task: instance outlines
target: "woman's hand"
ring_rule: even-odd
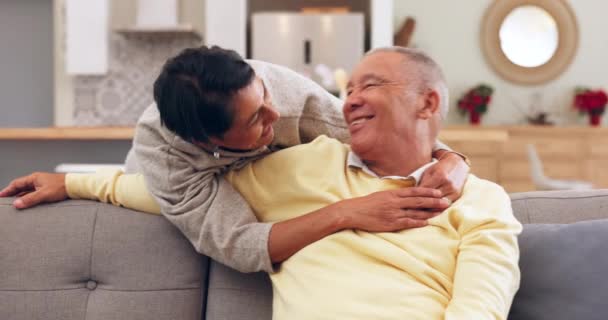
[[[441,158],[441,160],[426,170],[423,175],[419,185],[420,187],[437,189],[441,191],[442,196],[447,198],[453,202],[460,198],[470,169],[469,165],[464,161],[462,157],[454,153],[448,153]]]
[[[67,199],[68,195],[65,183],[65,174],[45,173],[37,172],[14,180],[5,188],[0,193],[0,197],[10,197],[15,196],[19,197],[13,203],[14,207],[18,209],[23,209],[32,207],[42,203],[56,202]]]
[[[348,199],[335,203],[332,211],[339,216],[339,225],[344,229],[358,229],[371,232],[390,232],[413,228],[423,227],[427,225],[427,220],[434,217],[449,206],[451,202],[443,197],[439,190],[419,187],[413,187],[376,192],[366,196]]]

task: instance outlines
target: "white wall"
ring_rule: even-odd
[[[456,1],[435,0],[415,1],[395,0],[395,27],[399,28],[407,16],[414,16],[417,23],[413,38],[413,45],[430,53],[443,68],[449,84],[451,93],[451,111],[447,121],[451,124],[467,122],[456,110],[456,101],[465,91],[481,82],[490,83],[496,90],[489,111],[481,122],[485,124],[510,124],[523,123],[524,115],[513,105],[518,103],[525,107],[529,105],[532,95],[536,93],[542,94],[542,105],[550,112],[561,116],[565,124],[585,124],[587,119],[578,117],[577,113],[571,111],[571,104],[574,87],[580,85],[608,88],[608,44],[605,33],[608,28],[608,19],[605,18],[608,11],[608,2],[595,0],[569,0],[579,23],[579,49],[570,67],[558,78],[548,83],[537,86],[522,86],[510,83],[496,75],[484,59],[479,40],[480,25],[486,8],[491,4],[492,0]],[[604,118],[604,123],[608,125],[608,120]]]
[[[52,4],[46,0],[5,0],[0,2],[0,45],[0,95],[1,99],[0,108],[0,127],[44,127],[52,125],[53,77],[52,54],[53,50],[52,35]],[[2,150],[3,155],[9,150]]]
[[[209,46],[216,45],[228,49],[234,50],[242,56],[246,55],[247,8],[247,0],[233,0],[229,1],[221,0],[206,0],[204,9],[207,14],[205,17],[205,28],[204,43]]]

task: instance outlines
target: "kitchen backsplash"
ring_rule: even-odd
[[[152,89],[154,81],[167,58],[173,56],[186,47],[200,46],[200,39],[191,34],[176,34],[152,34],[130,35],[112,34],[110,39],[109,72],[103,76],[78,76],[74,78],[74,123],[80,126],[127,126],[134,125],[141,114],[153,101]]]

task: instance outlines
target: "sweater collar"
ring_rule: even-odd
[[[406,177],[400,176],[386,176],[380,177],[375,173],[365,164],[361,158],[354,153],[355,152],[349,151],[347,159],[347,166],[360,169],[367,174],[377,178],[383,179],[400,180],[405,180],[412,179],[415,181],[415,185],[418,185],[421,180],[422,176],[427,169],[437,162],[437,160],[433,158],[432,161],[420,167]]]

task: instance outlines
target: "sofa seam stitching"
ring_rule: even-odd
[[[45,204],[45,206],[50,207],[79,207],[77,206],[84,207],[94,207],[94,205],[89,204],[85,203],[75,204],[67,204],[51,203],[47,203],[49,204]],[[0,204],[0,206],[13,206],[13,205],[8,203],[6,204]],[[74,199],[71,201],[87,201],[85,200],[78,200]]]
[[[89,270],[89,282],[92,278],[92,273],[93,251],[93,244],[96,227],[97,220],[99,208],[99,204],[96,204],[96,209],[94,213],[94,217],[92,231],[90,249]],[[90,297],[93,290],[89,290],[86,301],[85,308],[84,320],[88,319],[87,318],[89,306]]]
[[[527,202],[526,200],[525,204],[527,220],[527,223],[532,223],[531,218],[529,204],[528,200]]]
[[[208,289],[219,290],[228,290],[232,291],[249,292],[258,292],[258,290],[252,289],[230,288],[232,287],[211,287]]]
[[[94,245],[93,245],[95,233],[96,231],[96,226],[99,208],[99,204],[97,204],[96,209],[94,214],[93,227],[91,238],[90,252],[89,267],[89,279],[92,279],[92,274],[93,256],[93,249]]]
[[[109,289],[101,287],[97,287],[93,290],[98,290],[120,292],[145,292],[168,291],[175,291],[192,290],[196,290],[201,289],[200,285],[195,287],[175,288],[144,289],[130,289],[132,290],[126,289]],[[0,292],[23,292],[54,291],[67,291],[72,290],[87,289],[86,285],[85,286],[70,288],[46,289],[0,289]],[[88,291],[93,291],[92,289]],[[88,304],[88,297],[87,302]]]
[[[212,263],[208,260],[202,263],[207,263],[207,267],[204,276],[201,280],[200,284],[201,298],[205,300],[204,301],[201,306],[201,316],[203,319],[207,316],[208,302],[209,286],[211,274]]]
[[[83,286],[79,287],[67,288],[45,289],[0,289],[0,292],[29,292],[48,291],[65,291],[74,290],[85,289],[86,287],[87,286]]]
[[[604,195],[583,196],[565,196],[561,197],[551,196],[534,196],[511,200],[515,202],[518,201],[536,200],[539,199],[546,199],[563,200],[580,199],[597,198],[608,197],[608,194],[602,194]]]
[[[111,291],[116,292],[147,292],[168,291],[177,291],[194,290],[198,290],[202,288],[198,285],[197,287],[177,288],[169,288],[149,289],[142,289],[144,290],[138,289],[127,290],[115,289],[110,289],[97,287],[95,290]]]

